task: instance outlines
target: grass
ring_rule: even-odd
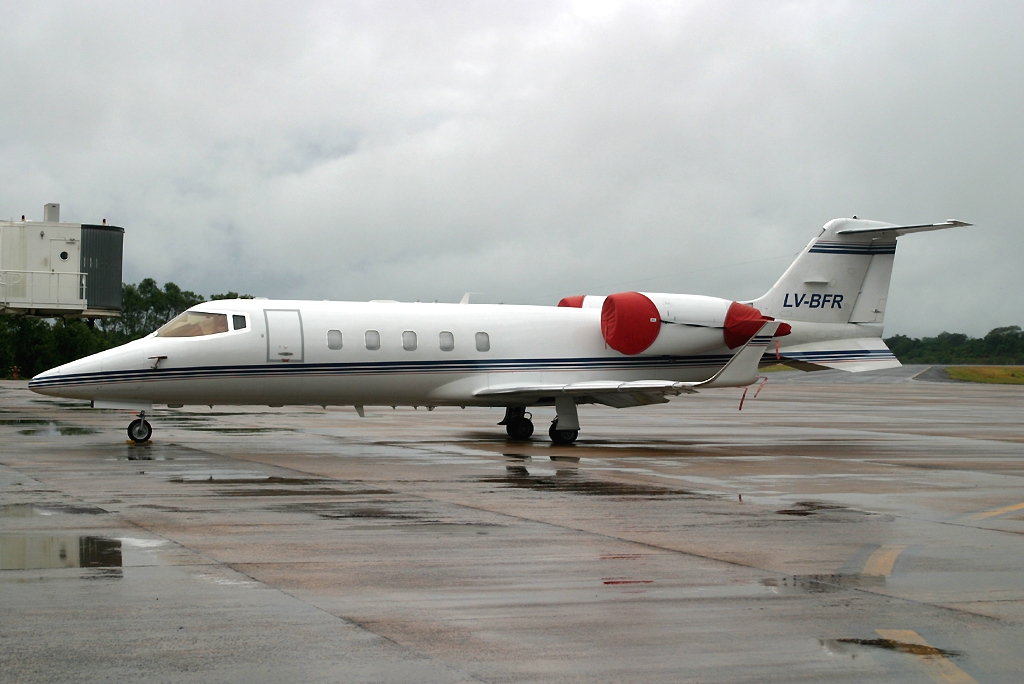
[[[958,366],[946,368],[947,374],[952,378],[965,381],[992,384],[1009,384],[1024,385],[1024,367],[1018,366]]]

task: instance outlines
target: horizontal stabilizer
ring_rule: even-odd
[[[836,235],[844,235],[874,237],[884,237],[888,236],[895,237],[912,233],[939,230],[954,227],[967,227],[973,224],[951,219],[941,223],[900,226],[893,225],[853,227],[836,230]]]
[[[899,367],[902,365],[888,348],[881,338],[872,337],[821,341],[788,347],[781,349],[781,363],[798,367],[802,364],[811,364],[817,366],[845,370],[851,372],[859,372]]]

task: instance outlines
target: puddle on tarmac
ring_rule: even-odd
[[[402,523],[429,524],[435,525],[444,523],[434,518],[429,518],[421,512],[410,509],[404,511],[363,503],[326,502],[317,504],[309,503],[288,504],[274,507],[270,510],[285,512],[293,512],[312,513],[324,519],[333,520],[397,521]]]
[[[414,520],[422,520],[421,516],[408,513],[401,513],[397,511],[376,507],[364,507],[353,507],[346,510],[339,510],[334,513],[322,512],[318,514],[323,518],[332,519],[348,518],[353,519],[380,519],[409,521]]]
[[[822,511],[834,511],[853,512],[843,506],[819,502],[805,501],[803,502],[798,502],[791,508],[779,510],[776,513],[787,515],[796,516],[810,516]]]
[[[589,479],[575,467],[558,469],[553,476],[531,475],[525,465],[507,465],[504,477],[489,477],[479,478],[480,482],[502,486],[506,488],[518,488],[542,491],[559,492],[596,496],[669,497],[710,498],[705,495],[683,489],[676,489],[643,484],[635,484]]]
[[[56,421],[41,419],[5,419],[0,421],[0,425],[21,426],[39,426],[18,430],[19,434],[28,435],[69,436],[77,435],[94,434],[99,432],[99,430],[74,426],[64,425]]]
[[[285,430],[284,428],[250,428],[240,427],[236,428],[206,427],[190,427],[189,430],[234,434],[246,434],[272,432],[281,432]]]
[[[100,430],[71,426],[62,426],[51,422],[49,426],[41,428],[18,430],[19,434],[26,435],[69,436],[93,434],[97,434]]]
[[[402,507],[400,503],[390,507],[368,502],[326,502],[320,503],[285,504],[281,506],[273,506],[268,510],[286,513],[311,513],[326,520],[360,520],[386,522],[386,521],[417,525],[417,529],[424,525],[433,526],[476,528],[493,526],[480,523],[467,523],[445,522],[412,507]]]
[[[262,477],[230,478],[232,477],[218,478],[213,475],[206,477],[182,477],[170,479],[169,482],[177,483],[196,484],[239,485],[264,484],[289,485],[306,485],[332,483],[336,482],[326,478],[291,478],[274,476]]]
[[[118,568],[122,567],[121,540],[89,536],[0,535],[0,570],[52,569],[57,568]]]
[[[220,486],[231,485],[272,485],[246,488],[221,489],[214,492],[217,496],[240,497],[302,496],[368,496],[393,494],[390,490],[361,488],[347,489],[338,489],[337,485],[355,484],[359,485],[363,483],[351,483],[322,478],[291,478],[274,476],[263,478],[226,478],[218,479],[211,476],[205,479],[193,479],[175,478],[169,482],[196,484],[203,484]]]
[[[810,593],[829,593],[843,591],[849,588],[856,588],[879,587],[885,585],[885,576],[836,573],[838,574],[803,575],[786,576],[780,579],[774,578],[766,578],[759,581],[764,586]]]
[[[176,460],[174,456],[168,455],[161,450],[157,449],[150,441],[142,444],[125,444],[123,451],[114,456],[114,460],[125,461],[171,461]]]
[[[916,644],[881,638],[869,639],[847,638],[820,640],[821,646],[834,648],[839,644],[849,644],[877,648],[926,657],[936,657],[959,658],[964,654],[960,652],[936,648],[928,645]]]
[[[49,516],[57,514],[83,514],[94,515],[108,513],[100,508],[88,506],[59,505],[61,504],[43,506],[32,504],[12,504],[0,506],[0,518],[23,518],[37,516]]]
[[[324,488],[302,489],[284,489],[263,488],[259,489],[251,489],[221,490],[214,493],[219,496],[236,497],[259,497],[282,496],[342,496],[347,494],[342,490]]]

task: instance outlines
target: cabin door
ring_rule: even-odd
[[[301,314],[299,310],[264,310],[267,327],[267,362],[296,363],[302,363],[304,350]]]

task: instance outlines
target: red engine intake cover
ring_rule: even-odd
[[[610,294],[603,303],[601,317],[602,334],[607,344],[613,349],[627,355],[639,354],[651,346],[659,334],[661,326],[661,317],[657,308],[651,300],[642,294],[635,292]]]
[[[727,345],[730,349],[735,349],[747,343],[760,329],[764,323],[775,319],[764,315],[756,308],[737,302],[733,302],[728,309],[724,325],[724,338]],[[787,335],[791,332],[791,326],[784,323],[779,326],[774,336],[779,337]]]
[[[558,304],[559,307],[565,307],[582,308],[585,297],[585,295],[579,295],[577,296],[569,296],[561,299]]]

